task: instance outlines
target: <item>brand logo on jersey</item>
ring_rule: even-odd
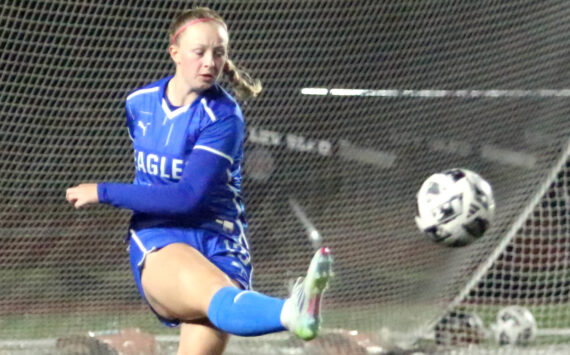
[[[134,157],[136,170],[149,175],[158,176],[161,178],[168,179],[180,180],[183,171],[184,163],[182,159],[177,159],[137,150],[135,150],[135,155]]]
[[[141,122],[143,121],[138,121],[138,126],[142,129],[143,133],[143,137],[144,136],[146,135],[146,131],[147,127],[151,125],[151,123],[150,122],[145,124],[145,123]]]

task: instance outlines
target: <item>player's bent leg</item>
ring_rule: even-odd
[[[189,322],[207,317],[208,307],[211,299],[218,290],[224,287],[234,287],[233,283],[228,276],[215,266],[198,251],[189,245],[178,243],[174,243],[167,246],[146,256],[141,278],[145,296],[150,305],[158,314],[167,319],[175,319]]]
[[[299,278],[293,289],[290,297],[286,301],[281,316],[282,322],[286,327],[300,338],[304,340],[310,340],[316,337],[318,334],[321,322],[321,317],[320,313],[322,296],[328,285],[329,280],[332,275],[332,264],[333,260],[328,248],[321,248],[315,254],[312,259],[305,278]]]
[[[180,332],[180,340],[177,355],[218,355],[223,353],[230,337],[227,333],[221,331],[216,328],[206,319],[193,323],[181,323]]]
[[[184,244],[174,243],[147,255],[142,272],[142,287],[147,300],[155,312],[167,320],[177,320],[185,322],[190,322],[207,317],[219,330],[232,334],[243,336],[255,336],[285,330],[281,322],[280,315],[284,304],[284,300],[267,296],[257,292],[243,290],[237,287],[229,277],[194,248]]]
[[[185,244],[175,243],[147,255],[142,274],[142,286],[146,297],[152,308],[163,318],[190,322],[207,317],[215,327],[224,332],[242,336],[256,336],[289,329],[302,339],[309,340],[317,336],[321,320],[320,315],[321,299],[332,273],[332,258],[327,248],[320,249],[313,258],[304,281],[298,284],[287,301],[267,296],[253,291],[243,290],[235,286],[228,276],[195,249]]]

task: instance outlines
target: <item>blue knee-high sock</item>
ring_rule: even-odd
[[[286,329],[281,323],[280,316],[285,300],[270,297],[253,291],[246,291],[233,287],[224,287],[215,294],[210,302],[208,310],[208,318],[218,329],[231,334],[242,336],[255,336],[275,332],[282,331]]]

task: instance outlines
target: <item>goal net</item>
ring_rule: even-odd
[[[292,280],[303,274],[315,247],[329,245],[336,259],[336,275],[325,301],[324,340],[310,346],[342,352],[343,346],[370,352],[388,348],[383,340],[400,347],[415,347],[421,337],[434,347],[492,346],[492,340],[465,340],[452,318],[475,313],[488,328],[501,307],[514,304],[527,307],[537,319],[540,336],[530,345],[549,350],[568,347],[570,275],[569,195],[570,75],[568,64],[570,3],[563,1],[359,1],[355,0],[211,1],[147,1],[111,0],[103,2],[42,0],[34,1],[5,1],[0,4],[1,57],[0,120],[0,285],[0,348],[42,347],[70,334],[106,333],[137,327],[168,342],[176,339],[176,332],[162,327],[143,304],[132,282],[124,243],[130,214],[101,205],[78,212],[65,203],[65,188],[83,181],[131,181],[133,174],[130,140],[124,127],[124,101],[129,91],[172,73],[173,67],[168,56],[166,30],[174,15],[194,5],[209,6],[224,15],[230,31],[230,57],[265,84],[261,97],[243,104],[247,125],[244,170],[244,190],[255,273],[254,288],[274,296],[286,297]],[[459,166],[476,172],[491,182],[497,203],[495,222],[483,238],[465,248],[446,248],[433,243],[419,233],[414,222],[416,193],[424,179],[435,172]],[[270,349],[305,346],[282,334],[270,337],[231,340],[229,353],[279,353]]]

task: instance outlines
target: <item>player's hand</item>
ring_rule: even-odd
[[[93,183],[87,183],[85,184],[81,184],[74,187],[68,188],[66,191],[66,200],[70,203],[77,209],[85,206],[91,204],[98,203],[99,201],[97,189],[97,184]]]

